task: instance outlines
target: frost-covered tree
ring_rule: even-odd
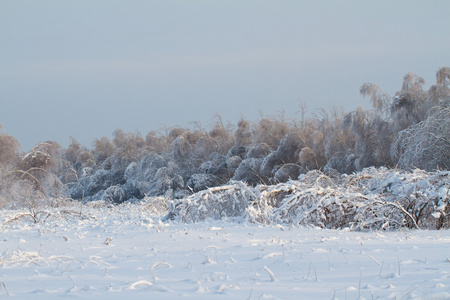
[[[374,166],[391,166],[390,147],[396,133],[391,120],[391,112],[390,114],[391,102],[390,97],[377,85],[370,83],[364,83],[361,87],[360,92],[363,97],[369,97],[373,108],[372,110],[365,110],[360,106],[354,111],[347,114],[342,120],[342,126],[343,132],[351,132],[354,137],[354,147],[347,149],[345,155],[342,150],[335,154],[333,158],[330,158],[329,168],[332,164],[343,170],[356,170],[360,171],[364,168]],[[347,165],[354,161],[354,167]],[[341,163],[345,162],[346,166]]]
[[[361,96],[369,97],[374,111],[366,114],[368,117],[368,135],[373,140],[369,142],[373,147],[373,156],[376,161],[372,166],[378,166],[383,165],[387,166],[391,165],[389,149],[397,131],[393,127],[389,113],[389,110],[392,106],[390,96],[385,93],[379,86],[365,82],[360,89]],[[364,168],[371,165],[364,165]]]
[[[195,144],[194,149],[192,153],[191,159],[198,165],[202,164],[203,162],[208,160],[209,155],[213,153],[218,153],[222,152],[221,146],[220,145],[215,138],[213,138],[208,135],[205,135],[200,138],[199,138]]]
[[[216,116],[216,120],[213,127],[210,130],[208,134],[210,137],[214,139],[217,144],[219,148],[218,153],[224,155],[226,155],[229,150],[230,149],[234,146],[235,142],[234,136],[231,130],[230,126],[226,126],[224,125],[220,116]]]
[[[102,166],[107,159],[111,157],[114,151],[114,146],[112,142],[107,137],[103,137],[95,140],[93,144],[93,150],[94,158],[96,165],[101,166]],[[103,167],[108,169],[112,167],[111,166],[109,160],[107,165],[106,163]]]
[[[93,153],[84,146],[79,143],[75,138],[71,138],[72,142],[67,149],[63,150],[63,159],[64,167],[59,176],[63,183],[68,184],[69,188],[72,183],[77,182],[82,175],[86,175],[86,173],[92,173],[97,164],[96,165],[95,159]]]
[[[332,170],[336,171],[340,173],[345,173],[349,174],[355,171],[354,158],[355,137],[352,133],[349,127],[344,128],[343,124],[343,120],[346,115],[342,108],[340,109],[333,107],[331,110],[330,114],[326,111],[322,111],[322,115],[324,131],[324,155],[326,159],[326,164],[323,169],[328,172]]]
[[[5,133],[0,133],[0,200],[0,209],[6,206],[12,201],[11,198],[12,189],[14,185],[18,178],[14,172],[16,166],[19,159],[19,154],[20,144],[14,137],[9,135]]]
[[[173,142],[173,158],[175,162],[179,164],[188,163],[192,149],[192,145],[189,142],[188,138],[183,134],[179,135]]]
[[[411,75],[405,79],[404,87],[402,90],[408,91],[412,90],[415,92],[405,93],[410,98],[405,98],[411,102],[411,110],[410,114],[417,116],[414,120],[416,121],[403,130],[399,132],[391,147],[391,156],[393,161],[398,162],[398,166],[405,169],[420,168],[427,170],[444,169],[450,169],[450,146],[449,142],[450,136],[450,115],[449,111],[450,107],[450,90],[449,88],[450,68],[444,67],[439,70],[436,75],[436,84],[432,86],[428,92],[422,91],[419,85],[422,81]]]
[[[236,148],[246,147],[250,145],[252,142],[252,135],[250,131],[250,124],[247,120],[241,119],[238,123],[238,127],[234,134],[234,138],[236,143]]]
[[[448,105],[450,102],[450,67],[443,67],[437,72],[436,77],[436,84],[430,87],[428,93],[429,101],[433,103],[437,103],[439,105]]]
[[[132,161],[138,161],[142,157],[149,152],[146,146],[147,146],[146,142],[139,133],[124,133],[122,129],[117,129],[114,133],[113,143],[114,147],[113,153],[110,157],[111,164],[113,169],[125,169]]]
[[[283,165],[295,163],[298,164],[298,155],[302,148],[306,146],[305,139],[301,133],[297,130],[296,132],[292,132],[285,135],[281,140],[276,150],[272,152],[263,159],[260,168],[260,173],[262,178],[266,181],[270,181],[270,179],[274,177],[279,168],[281,168]]]
[[[167,138],[158,134],[156,131],[150,131],[146,136],[145,140],[148,148],[150,152],[160,153],[165,152],[169,152],[169,148],[171,147],[171,144]]]
[[[20,145],[18,141],[12,136],[5,133],[0,133],[0,166],[3,165],[4,167],[16,164],[19,157],[19,153]]]
[[[428,101],[427,93],[423,89],[423,85],[425,84],[425,80],[413,73],[409,73],[404,76],[402,89],[396,93],[391,106],[392,124],[394,132],[398,132],[410,126],[418,123],[424,120],[428,110],[436,104]]]
[[[431,170],[438,168],[448,168],[447,153],[447,111],[450,101],[449,83],[450,68],[444,67],[437,72],[436,84],[424,91],[424,79],[410,72],[404,76],[402,88],[392,98],[377,85],[365,82],[359,91],[363,97],[367,97],[372,105],[369,109],[358,108],[350,113],[346,113],[333,107],[315,114],[313,118],[307,118],[303,107],[300,121],[287,121],[282,114],[274,117],[264,116],[254,123],[242,119],[233,127],[224,125],[218,115],[208,131],[196,123],[192,128],[172,127],[158,132],[152,131],[143,138],[137,133],[127,133],[120,129],[115,131],[113,139],[103,138],[95,141],[91,150],[87,149],[74,140],[67,150],[63,151],[63,158],[53,172],[66,183],[72,197],[86,201],[104,199],[117,203],[131,199],[140,199],[147,195],[168,195],[172,198],[180,198],[205,188],[227,184],[231,180],[244,181],[252,185],[275,183],[297,178],[312,170],[320,170],[337,179],[337,173],[350,173],[374,166],[399,166],[403,168],[419,167]],[[432,156],[432,146],[440,153]],[[72,177],[63,174],[64,167]]]
[[[355,137],[355,143],[353,152],[356,156],[355,165],[355,170],[361,170],[366,167],[377,165],[377,162],[374,154],[374,150],[376,147],[376,137],[371,122],[374,113],[370,111],[365,111],[361,106],[357,110],[346,115],[343,121],[343,130],[350,130]]]
[[[253,126],[254,137],[253,144],[259,144],[264,143],[270,146],[271,149],[274,150],[279,146],[280,142],[290,130],[290,127],[287,121],[285,120],[283,115],[280,115],[278,119],[265,117],[261,119],[258,123]]]
[[[48,141],[36,145],[30,152],[23,156],[18,164],[18,168],[15,174],[20,175],[20,180],[26,180],[33,184],[34,188],[46,195],[59,196],[63,187],[63,185],[57,175],[61,173],[66,167],[62,154],[62,147],[56,142],[52,141]]]
[[[426,120],[421,122],[402,131],[392,145],[391,152],[394,160],[398,160],[398,167],[406,169],[418,168],[430,171],[438,169],[450,170],[450,107],[437,106],[430,111]]]

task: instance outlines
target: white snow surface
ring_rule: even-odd
[[[332,178],[319,172],[311,172],[294,181],[272,186],[251,187],[239,182],[203,191],[183,199],[147,198],[141,202],[112,205],[103,201],[84,203],[56,198],[41,206],[0,210],[0,298],[31,299],[226,299],[450,299],[450,257],[449,204],[449,172],[426,173],[418,170],[409,173],[384,169],[368,169],[360,173]]]
[[[70,206],[43,210],[37,217],[38,224],[28,215],[21,215],[18,211],[0,210],[1,225],[0,252],[0,298],[35,299],[186,299],[450,299],[450,230],[352,231],[348,229],[335,230],[279,224],[266,226],[251,223],[243,219],[206,220],[198,223],[161,222],[161,217],[143,205],[131,204],[116,206],[99,203],[92,203],[78,207]]]

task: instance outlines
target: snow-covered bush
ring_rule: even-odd
[[[171,203],[171,208],[166,218],[179,220],[183,222],[196,222],[203,221],[207,219],[218,219],[234,217],[243,217],[248,206],[256,197],[253,190],[245,184],[241,182],[237,182],[230,185],[208,189]]]
[[[355,172],[356,168],[355,164],[356,156],[352,153],[351,152],[346,154],[342,152],[338,152],[331,156],[328,160],[327,164],[323,169],[325,173],[330,173],[328,172],[336,171],[341,174],[351,174]]]
[[[198,222],[209,218],[240,217],[251,222],[266,224],[290,224],[304,226],[317,226],[323,228],[350,228],[355,230],[413,228],[450,228],[450,180],[448,171],[429,173],[418,170],[412,173],[394,169],[378,168],[368,168],[358,173],[331,177],[319,171],[311,171],[306,174],[300,175],[299,179],[269,186],[263,185],[251,187],[240,182],[225,186],[205,190],[174,202],[167,217],[185,222]]]
[[[118,203],[122,203],[125,199],[125,194],[124,190],[120,187],[116,186],[112,186],[108,188],[107,188],[104,193],[103,196],[103,200],[107,202]]]
[[[249,158],[243,160],[235,171],[234,175],[232,180],[237,181],[243,181],[249,184],[254,185],[262,183],[262,179],[259,175],[260,169],[262,163],[262,159],[254,158]]]
[[[313,150],[309,147],[304,147],[299,153],[299,162],[303,169],[308,170],[312,170],[317,169],[319,168],[319,164],[317,160],[317,158]]]
[[[276,172],[274,176],[274,180],[277,182],[286,182],[289,180],[293,180],[297,179],[297,178],[301,172],[305,170],[301,166],[296,164],[290,163],[291,164],[286,164],[279,168]]]
[[[270,147],[269,145],[265,143],[261,143],[253,146],[249,148],[247,153],[245,154],[245,158],[263,158],[267,156],[271,152]]]
[[[213,174],[217,172],[219,168],[221,168],[225,162],[226,158],[225,156],[217,153],[218,152],[213,152],[207,157],[206,161],[202,163],[198,169],[198,173],[206,173]]]
[[[217,186],[217,179],[215,175],[205,173],[201,173],[199,174],[193,174],[188,181],[186,185],[193,191],[196,192],[206,189],[209,187],[212,187]]]

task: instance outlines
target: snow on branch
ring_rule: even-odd
[[[167,215],[182,222],[197,222],[209,219],[218,219],[232,217],[239,217],[244,221],[266,225],[279,224],[290,224],[300,226],[316,226],[322,228],[350,228],[355,230],[396,229],[405,227],[417,229],[424,228],[446,228],[450,226],[450,209],[448,191],[450,184],[448,171],[426,172],[419,170],[412,172],[406,172],[394,169],[380,168],[368,168],[359,173],[331,178],[319,171],[311,171],[297,180],[270,186],[262,185],[251,187],[239,182],[217,188],[212,188],[175,201]]]

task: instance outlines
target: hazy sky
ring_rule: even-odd
[[[441,66],[450,66],[450,1],[274,1],[168,1],[125,1],[103,0],[45,1],[0,0],[0,121],[8,134],[15,136],[26,151],[39,142],[54,140],[67,148],[71,135],[89,148],[95,138],[112,137],[113,130],[120,128],[127,132],[139,132],[144,136],[151,130],[176,126],[189,127],[192,121],[198,121],[208,129],[215,114],[234,124],[242,117],[252,121],[258,120],[261,113],[271,116],[284,109],[287,118],[298,118],[300,100],[306,103],[310,110],[338,105],[349,111],[360,105],[368,107],[368,100],[359,96],[359,88],[363,82],[377,83],[391,95],[401,88],[403,75],[411,71],[425,78],[427,87],[435,82],[435,73]]]

